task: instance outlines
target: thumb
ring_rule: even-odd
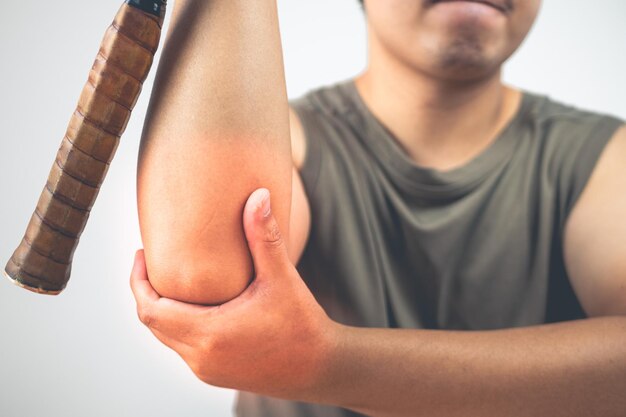
[[[249,248],[252,254],[256,278],[270,277],[277,278],[286,273],[287,267],[291,265],[285,243],[271,209],[269,190],[262,188],[254,191],[248,199],[244,209],[244,229]]]

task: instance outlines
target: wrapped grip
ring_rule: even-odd
[[[70,276],[73,255],[111,161],[152,64],[160,39],[165,10],[165,1],[128,0],[120,9],[104,36],[101,46],[79,99],[76,110],[72,116],[46,183],[22,241],[8,262],[5,269],[7,276],[17,284],[32,291],[45,294],[58,294],[65,288]]]

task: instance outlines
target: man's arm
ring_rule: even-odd
[[[338,343],[328,367],[329,371],[317,386],[322,388],[312,400],[347,407],[373,416],[520,417],[553,416],[584,417],[594,416],[623,417],[626,406],[626,317],[609,317],[534,327],[483,332],[467,332],[342,328],[338,330]]]
[[[374,416],[519,417],[553,416],[584,417],[622,417],[626,405],[626,317],[618,316],[507,330],[472,332],[354,328],[332,322],[315,301],[291,263],[274,219],[260,200],[264,193],[257,191],[250,198],[244,212],[245,232],[255,265],[256,278],[241,296],[218,307],[204,307],[186,304],[160,297],[151,287],[139,252],[131,278],[131,285],[137,300],[139,317],[161,341],[179,353],[199,378],[209,384],[288,399],[343,406]]]
[[[220,303],[236,296],[245,288],[252,276],[252,264],[241,226],[241,214],[248,195],[261,185],[270,189],[274,198],[274,210],[281,228],[286,232],[289,228],[292,166],[290,155],[289,118],[275,0],[179,0],[175,3],[171,24],[160,63],[143,134],[138,167],[138,200],[140,225],[151,282],[161,295],[189,302],[208,304]]]
[[[618,314],[626,315],[626,126],[623,126],[606,146],[594,171],[566,223],[564,239],[564,248],[567,271],[574,289],[585,311],[591,316]]]
[[[291,109],[289,113],[292,159],[294,166],[292,178],[292,192],[290,226],[288,240],[288,251],[291,262],[296,266],[302,254],[307,243],[311,226],[311,215],[308,197],[304,188],[304,185],[299,173],[303,166],[307,150],[306,146],[307,144],[304,129],[295,111]]]
[[[588,257],[590,265],[614,265],[609,269],[593,270],[587,266],[587,277],[599,286],[574,284],[589,314],[606,316],[577,321],[515,329],[474,332],[354,328],[332,322],[315,302],[290,261],[273,216],[259,209],[262,193],[256,192],[249,199],[244,212],[245,234],[255,262],[255,281],[241,296],[217,308],[193,306],[160,297],[150,286],[141,256],[137,257],[131,280],[140,318],[162,342],[178,352],[199,378],[210,384],[288,399],[337,405],[375,416],[518,417],[554,416],[583,417],[623,417],[626,407],[626,319],[624,315],[626,275],[623,261],[626,256],[626,234],[619,232],[603,250],[603,263]],[[589,204],[594,205],[606,183],[626,176],[623,151],[625,141],[623,129],[605,150],[584,193],[568,222],[566,248],[574,249],[575,226]],[[611,206],[605,213],[626,213],[625,199],[606,197],[601,204]],[[587,238],[603,240],[594,233],[610,233],[602,228],[579,226],[588,233]],[[614,231],[624,227],[623,217],[610,220]],[[616,196],[623,188],[613,190]]]
[[[622,127],[605,148],[584,191],[567,221],[564,236],[564,247],[567,269],[576,292],[588,315],[599,318],[526,328],[484,332],[406,331],[360,329],[343,327],[338,331],[340,343],[327,382],[320,398],[376,415],[437,416],[622,416],[626,414],[626,264],[626,127]]]

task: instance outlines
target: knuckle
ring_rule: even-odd
[[[212,384],[214,380],[214,373],[211,367],[211,365],[207,358],[203,356],[199,356],[190,361],[189,365],[192,371],[196,376],[199,379],[206,383]]]
[[[274,220],[269,226],[265,233],[264,238],[263,237],[264,242],[270,246],[280,247],[282,244],[282,236],[278,225]]]
[[[189,366],[192,371],[196,376],[197,377],[202,380],[205,381],[206,377],[205,372],[206,374],[205,367],[202,362],[197,359],[193,359],[193,360],[188,361]]]
[[[148,307],[144,305],[140,306],[138,306],[137,313],[140,321],[149,328],[154,326],[155,321],[155,317],[153,311]]]
[[[201,339],[198,343],[197,349],[201,356],[207,358],[213,355],[216,349],[217,341],[215,337],[206,336]]]

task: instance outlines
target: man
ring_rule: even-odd
[[[317,90],[292,104],[289,126],[274,0],[178,1],[159,70],[141,150],[139,170],[139,210],[146,253],[138,251],[131,278],[140,318],[161,341],[179,353],[199,378],[209,384],[241,390],[237,411],[240,416],[345,416],[357,413],[380,416],[623,416],[626,408],[626,224],[626,128],[615,118],[578,110],[501,84],[500,68],[526,36],[539,9],[539,0],[438,1],[424,0],[365,0],[369,34],[369,64],[358,79]]]

